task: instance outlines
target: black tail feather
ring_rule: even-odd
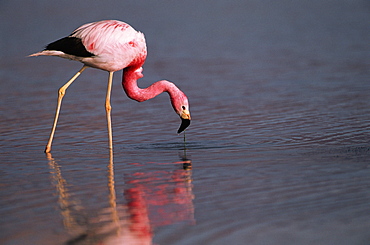
[[[79,57],[90,57],[94,56],[94,54],[87,51],[80,38],[72,37],[69,36],[58,40],[47,45],[45,49],[46,50],[52,50],[61,51],[67,54],[72,55]]]

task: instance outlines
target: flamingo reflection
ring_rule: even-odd
[[[186,222],[194,224],[194,212],[191,176],[191,168],[186,170],[182,169],[177,169],[173,171],[161,170],[163,171],[139,172],[125,177],[128,188],[125,188],[124,194],[127,201],[127,205],[130,211],[132,224],[130,228],[133,232],[138,232],[142,236],[151,236],[152,232],[151,227],[158,227],[180,222]]]
[[[64,226],[72,238],[65,243],[68,244],[152,244],[156,227],[174,224],[180,222],[184,222],[195,225],[192,187],[191,170],[191,161],[185,157],[178,162],[174,163],[178,167],[174,170],[164,170],[136,172],[131,174],[124,174],[125,182],[124,186],[123,195],[118,195],[118,199],[122,198],[125,205],[117,205],[114,175],[113,154],[111,150],[107,172],[109,196],[108,197],[109,207],[99,211],[99,217],[92,217],[85,212],[83,207],[74,195],[70,195],[67,186],[67,182],[63,177],[60,167],[50,153],[47,156],[54,184],[56,188],[58,196],[58,201],[63,221]]]

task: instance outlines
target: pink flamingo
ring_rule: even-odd
[[[58,101],[53,125],[49,139],[45,149],[46,153],[50,152],[53,139],[58,119],[62,101],[67,89],[72,83],[87,67],[91,67],[107,71],[109,72],[108,84],[105,105],[108,128],[109,149],[113,150],[111,120],[111,106],[110,101],[113,73],[123,69],[122,86],[129,98],[140,102],[148,100],[164,92],[169,94],[172,106],[176,113],[181,117],[182,121],[177,133],[184,131],[190,124],[191,120],[187,96],[171,82],[164,80],[156,82],[147,88],[142,89],[137,86],[137,80],[143,77],[142,68],[146,58],[147,52],[145,39],[143,34],[137,31],[126,23],[115,20],[105,20],[86,24],[78,28],[70,35],[47,45],[43,51],[30,55],[35,56],[45,55],[50,56],[57,56],[82,62],[84,65],[69,81],[58,90]]]

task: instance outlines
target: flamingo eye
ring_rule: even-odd
[[[184,106],[182,106],[182,109],[185,110],[187,108]]]

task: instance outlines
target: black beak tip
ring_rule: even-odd
[[[182,119],[182,122],[177,132],[179,134],[185,130],[190,124],[191,121],[188,119]]]

